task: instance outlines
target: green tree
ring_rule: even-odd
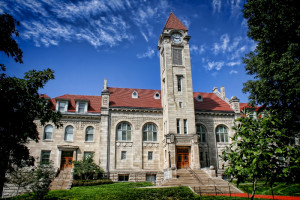
[[[254,80],[250,80],[244,84],[243,92],[249,92],[249,98],[252,104],[270,108],[278,113],[278,118],[283,122],[282,126],[289,127],[291,137],[298,132],[300,127],[294,123],[300,114],[300,64],[299,60],[300,56],[300,8],[298,0],[247,0],[243,10],[244,16],[247,20],[249,30],[247,35],[257,43],[256,49],[248,54],[243,60],[247,73],[254,76]],[[294,128],[298,130],[293,131]]]
[[[93,159],[93,155],[92,155],[90,156],[89,156],[80,161],[75,161],[73,162],[74,166],[74,175],[75,179],[76,177],[80,179],[81,180],[91,180],[95,178],[99,177],[99,175],[103,174],[104,171],[98,165],[94,163]]]
[[[32,140],[38,142],[39,138],[38,136],[37,125],[34,120],[39,119],[42,125],[49,121],[53,121],[58,127],[61,114],[52,110],[49,101],[40,97],[38,90],[43,87],[49,80],[54,79],[54,72],[50,69],[45,69],[47,70],[39,71],[33,70],[26,73],[24,79],[13,77],[7,77],[4,72],[0,73],[0,105],[1,109],[0,132],[0,196],[2,196],[3,187],[6,180],[5,177],[5,173],[15,165],[20,166],[25,163],[31,166],[34,162],[34,158],[29,155],[29,151],[25,144]],[[22,52],[19,48],[16,42],[12,39],[11,35],[14,34],[18,37],[18,31],[15,30],[15,24],[19,24],[9,15],[5,14],[0,16],[0,28],[1,32],[0,43],[0,50],[15,59],[16,62],[22,63]],[[2,71],[6,71],[5,70],[5,66],[1,64]]]
[[[296,179],[295,173],[290,173],[294,171],[299,173],[300,167],[300,158],[294,155],[299,155],[299,146],[297,148],[293,145],[286,144],[284,138],[288,138],[287,129],[282,127],[282,122],[274,115],[269,112],[265,112],[264,116],[256,119],[257,118],[248,117],[244,115],[236,120],[233,128],[236,132],[232,138],[233,142],[223,151],[222,158],[226,163],[225,164],[226,169],[225,174],[230,175],[237,179],[237,183],[248,181],[252,181],[253,185],[252,189],[252,199],[253,199],[257,185],[257,181],[261,179],[265,181],[265,184],[269,184],[272,187],[275,181],[282,180],[288,177],[291,178]]]

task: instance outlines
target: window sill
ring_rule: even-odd
[[[63,142],[70,143],[74,143],[74,141],[65,141]]]
[[[84,141],[84,143],[96,143],[93,141]]]
[[[43,142],[53,142],[53,139],[44,139]]]

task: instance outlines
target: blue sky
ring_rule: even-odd
[[[40,92],[48,94],[51,98],[66,94],[100,95],[103,87],[103,79],[107,78],[109,87],[116,87],[150,89],[160,89],[159,54],[157,47],[158,39],[171,11],[188,27],[191,38],[190,43],[193,84],[194,92],[212,92],[213,87],[225,86],[226,97],[236,96],[243,102],[247,102],[248,94],[242,94],[243,83],[252,78],[246,74],[242,60],[245,55],[255,48],[255,43],[247,37],[247,23],[242,14],[244,0],[150,0],[88,0],[84,1],[72,0],[0,0],[0,13],[9,13],[21,23],[19,28],[20,36],[17,41],[23,52],[23,58],[24,64],[18,64],[1,52],[0,59],[6,66],[8,75],[22,77],[26,71],[33,69],[41,70],[49,67],[55,71],[55,79],[50,81]]]

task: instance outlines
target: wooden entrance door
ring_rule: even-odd
[[[72,168],[73,162],[73,151],[64,151],[62,152],[61,163],[61,169],[70,168]]]
[[[178,148],[177,151],[177,167],[178,169],[182,168],[189,167],[189,149],[187,148]]]

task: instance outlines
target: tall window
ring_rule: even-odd
[[[65,107],[66,109],[66,102],[64,101],[59,101],[59,105],[58,110],[61,112],[65,112],[66,111]]]
[[[206,132],[207,132],[205,127],[203,125],[199,124],[197,124],[196,127],[197,131],[196,129],[198,135],[200,136],[199,141],[200,142],[206,142]]]
[[[177,75],[177,85],[179,93],[181,90],[182,92],[182,76],[181,75]]]
[[[86,128],[85,142],[86,141],[94,141],[94,128],[90,126]]]
[[[180,128],[181,130],[180,125],[180,119],[177,119],[177,134],[180,134],[181,133]]]
[[[71,126],[67,126],[65,130],[65,141],[73,141],[73,127]]]
[[[53,126],[51,125],[47,125],[44,130],[44,134],[43,138],[44,140],[48,140],[52,139],[53,131]]]
[[[117,140],[122,141],[131,141],[131,128],[129,124],[125,122],[121,123],[120,123],[117,128]]]
[[[148,160],[153,160],[153,152],[152,151],[148,151]]]
[[[184,134],[187,134],[187,119],[184,119]]]
[[[228,142],[228,134],[227,127],[226,127],[222,125],[218,126],[216,130],[216,134],[217,142]]]
[[[182,49],[178,49],[174,48],[172,50],[172,55],[173,65],[180,65],[184,64],[182,62]]]
[[[78,112],[80,113],[84,113],[85,111],[85,107],[86,103],[84,102],[79,102],[78,107]]]
[[[143,141],[157,141],[157,128],[155,124],[149,123],[150,124],[146,124],[144,127],[143,132]]]
[[[42,151],[41,154],[41,163],[44,164],[49,164],[50,160],[50,151]]]

